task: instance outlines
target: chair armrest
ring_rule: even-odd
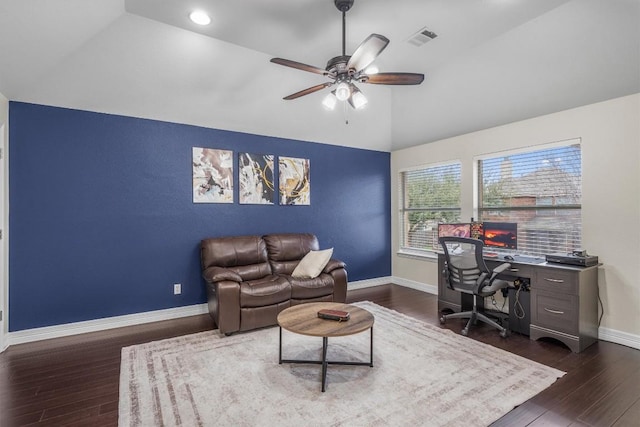
[[[228,280],[226,281],[242,282],[242,277],[237,273],[231,270],[222,267],[214,266],[210,267],[203,271],[203,276],[206,281],[210,283],[218,282]]]
[[[511,263],[503,263],[498,266],[492,270],[492,272],[491,276],[488,281],[489,285],[490,284],[496,279],[497,275],[503,272],[511,267]]]
[[[502,272],[503,272],[511,267],[511,264],[509,263],[503,263],[493,269],[493,273],[498,274]]]
[[[326,266],[324,267],[323,272],[324,273],[330,273],[330,272],[339,268],[345,268],[346,266],[347,265],[343,262],[339,260],[334,259],[330,259]]]

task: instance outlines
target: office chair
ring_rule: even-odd
[[[467,336],[470,325],[475,324],[479,320],[492,326],[500,331],[500,336],[504,338],[508,335],[508,330],[478,311],[477,306],[478,298],[483,298],[494,295],[498,290],[509,286],[507,281],[497,279],[497,275],[510,267],[510,263],[504,263],[490,271],[484,262],[483,253],[484,243],[480,240],[468,238],[454,237],[440,237],[439,242],[445,253],[445,268],[442,272],[450,288],[463,293],[473,294],[473,307],[471,311],[442,315],[439,323],[444,324],[447,319],[458,318],[469,318],[468,322],[461,332],[462,335]]]

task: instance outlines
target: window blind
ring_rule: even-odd
[[[400,205],[401,231],[401,249],[410,250],[423,250],[432,251],[438,249],[437,228],[437,223],[454,223],[460,221],[460,181],[461,169],[460,162],[436,165],[401,172],[399,181],[401,187],[399,193],[401,197]]]
[[[481,221],[514,222],[518,223],[518,252],[535,255],[543,255],[551,253],[567,253],[581,247],[581,205],[582,189],[581,148],[579,142],[572,144],[524,152],[501,155],[483,159],[478,161],[478,214]]]

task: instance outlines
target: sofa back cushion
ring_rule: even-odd
[[[201,241],[201,263],[203,271],[210,267],[216,266],[227,268],[239,274],[244,281],[258,279],[273,274],[268,260],[268,256],[265,242],[260,236],[240,236],[238,237],[226,237],[205,239]]]
[[[312,250],[316,251],[319,250],[319,244],[316,236],[308,233],[283,233],[279,234],[273,234],[262,236],[266,243],[268,255],[272,270],[276,274],[285,274],[290,275],[304,256]]]

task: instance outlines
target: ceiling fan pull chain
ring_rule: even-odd
[[[347,125],[349,124],[348,117],[348,113],[347,104],[345,101],[343,104],[343,109],[345,120],[345,125]]]

